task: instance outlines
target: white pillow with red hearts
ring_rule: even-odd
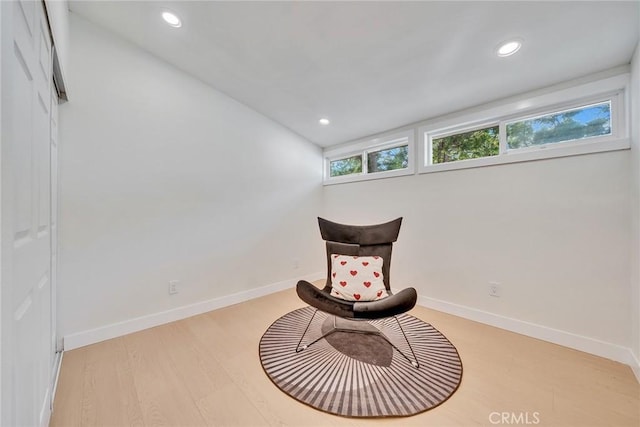
[[[383,258],[378,256],[353,256],[349,255],[331,254],[332,268],[332,288],[331,295],[349,301],[372,301],[381,299],[388,296],[384,283],[383,272],[382,274]]]

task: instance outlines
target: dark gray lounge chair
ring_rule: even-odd
[[[395,294],[392,293],[390,283],[390,266],[393,242],[398,239],[402,218],[378,225],[347,225],[335,223],[322,218],[318,218],[321,235],[326,242],[327,268],[327,280],[325,286],[321,289],[306,281],[300,280],[297,284],[297,294],[305,302],[316,309],[308,325],[310,325],[317,310],[348,320],[367,320],[389,318],[395,319],[410,350],[412,358],[403,352],[383,333],[377,329],[374,333],[381,336],[391,344],[417,368],[419,367],[417,360],[400,322],[396,316],[412,309],[416,305],[417,295],[415,288],[406,288]],[[374,301],[348,301],[331,295],[332,285],[332,254],[359,256],[379,256],[384,260],[382,269],[385,289],[390,296]],[[356,328],[337,327],[334,320],[334,328],[309,344],[301,345],[307,330],[303,333],[296,352],[303,351],[321,339],[337,331],[365,332]]]

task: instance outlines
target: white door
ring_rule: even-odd
[[[62,340],[57,337],[57,320],[56,316],[57,312],[57,271],[58,249],[58,138],[58,95],[52,80],[50,123],[50,186],[51,190],[50,204],[51,208],[50,213],[51,247],[51,272],[50,276],[51,284],[51,313],[50,350],[51,354],[61,355],[62,349]],[[60,361],[58,357],[52,357],[51,373],[52,377],[50,382],[53,387],[58,364]]]
[[[52,353],[51,234],[51,90],[51,42],[48,25],[42,2],[31,0],[2,1],[2,210],[2,336],[2,377],[1,424],[9,426],[37,426],[48,422],[50,407]]]

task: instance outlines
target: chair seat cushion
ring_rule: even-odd
[[[382,271],[383,265],[383,261],[382,257],[376,256],[358,256],[335,254],[331,254],[332,269],[331,278],[332,288],[331,295],[349,301],[374,301],[387,297],[388,293],[384,284],[384,279]]]

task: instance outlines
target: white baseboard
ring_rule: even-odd
[[[496,327],[617,361],[629,365],[640,383],[640,362],[630,349],[622,346],[528,322],[437,299],[421,296],[417,299],[419,305]],[[165,311],[144,316],[65,336],[64,341],[64,350],[66,351],[186,318],[291,288],[301,279],[311,281],[325,278],[325,272],[316,272],[299,278],[286,280],[257,288],[184,306]]]
[[[640,382],[640,364],[629,348],[580,335],[520,320],[507,317],[465,306],[423,296],[418,298],[418,305],[454,315],[471,320],[553,343],[603,357],[629,365]]]
[[[286,280],[260,287],[176,308],[116,323],[93,329],[64,336],[64,350],[66,351],[92,344],[182,319],[246,301],[273,293],[294,287],[298,280],[305,280],[312,281],[325,278],[326,272],[316,272],[299,278]]]
[[[638,382],[640,383],[640,361],[636,355],[630,350],[629,351],[630,354],[629,357],[631,361],[629,365],[633,371]]]

